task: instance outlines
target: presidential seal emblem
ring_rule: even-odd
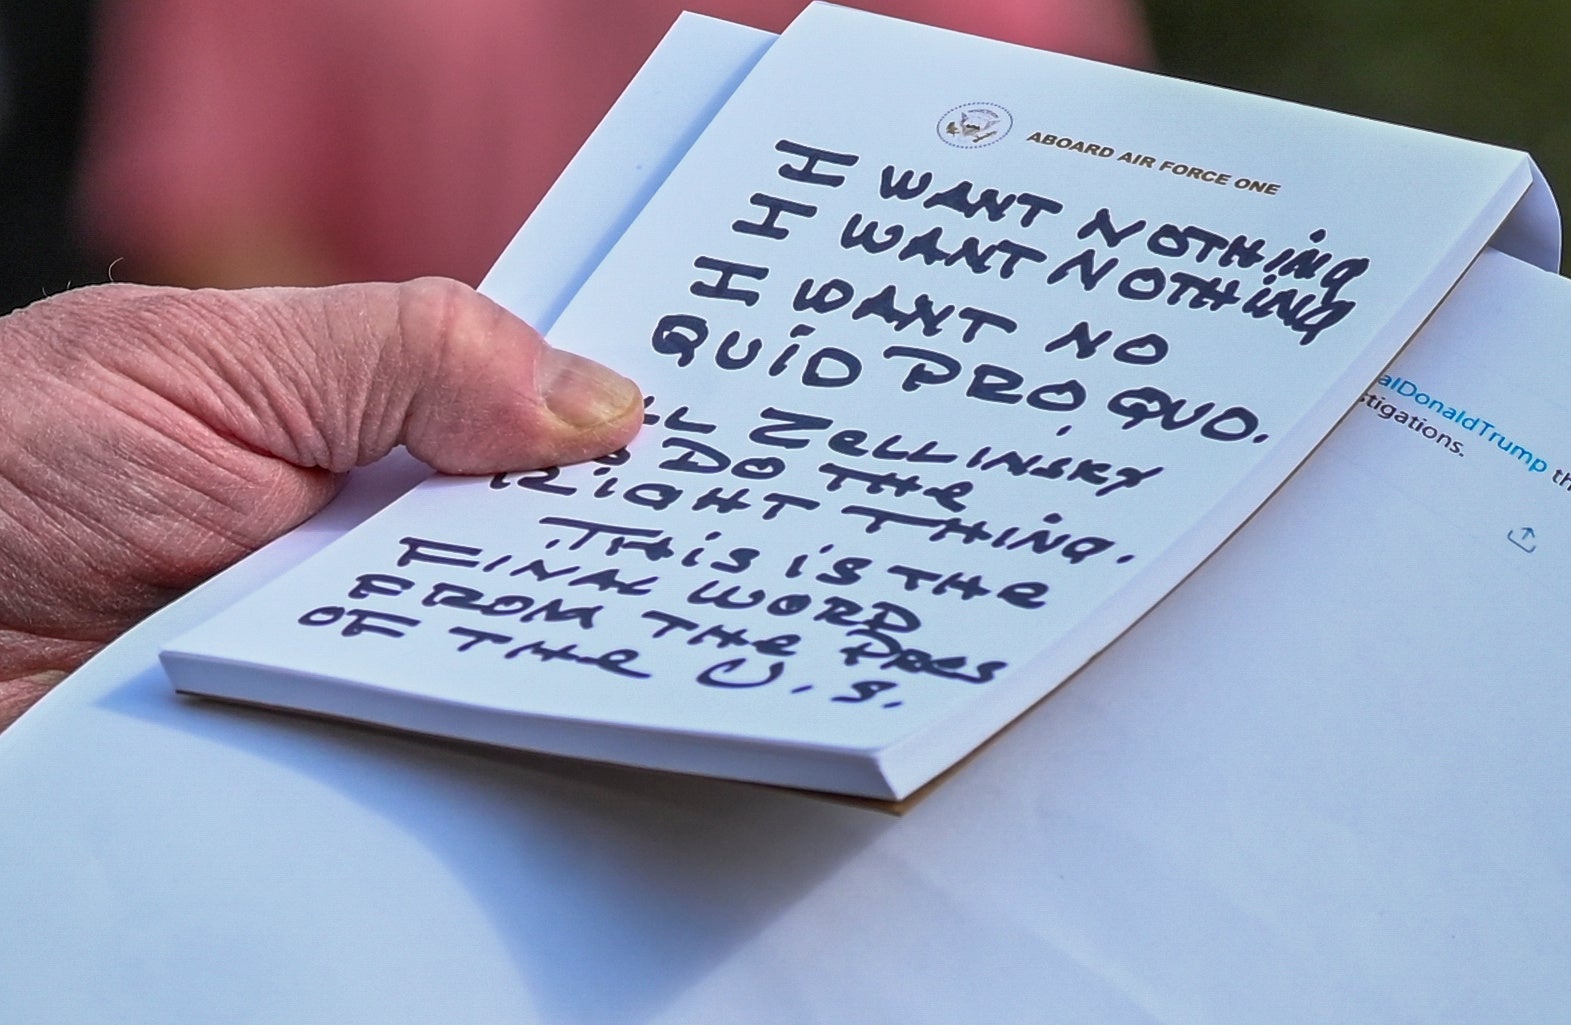
[[[957,148],[974,149],[990,145],[1004,138],[1012,128],[1013,120],[1011,114],[1002,106],[989,103],[967,103],[952,108],[939,119],[937,126],[938,135],[946,143]]]

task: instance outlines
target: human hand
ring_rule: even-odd
[[[534,330],[457,281],[429,279],[408,283],[224,292],[111,285],[70,291],[0,319],[0,605],[0,729],[68,672],[155,608],[308,517],[336,494],[343,472],[379,458],[400,443],[440,471],[468,474],[530,468],[596,457],[626,444],[641,422],[641,395],[633,383],[583,358],[548,347]]]

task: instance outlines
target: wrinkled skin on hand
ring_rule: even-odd
[[[147,613],[311,515],[335,494],[344,473],[403,444],[438,470],[482,474],[580,460],[613,451],[628,441],[641,421],[641,397],[634,384],[582,358],[548,347],[533,330],[462,284],[432,278],[410,283],[223,292],[108,285],[69,292],[0,319],[0,670],[0,729],[62,677]]]

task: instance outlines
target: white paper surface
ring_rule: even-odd
[[[249,664],[276,665],[280,675],[239,696],[439,733],[626,762],[901,797],[1012,718],[1103,646],[1229,532],[1301,457],[1402,341],[1525,189],[1531,172],[1522,155],[819,6],[774,44],[552,327],[552,340],[631,370],[651,395],[650,428],[623,458],[542,474],[430,483],[313,567],[179,643],[174,658],[202,660],[188,687],[233,695]],[[1379,154],[1391,178],[1374,181],[1335,153]],[[851,777],[846,762],[868,752],[879,774]],[[1238,129],[1202,134],[1179,111]]]
[[[1565,465],[1571,285],[1488,253],[1394,372],[1497,423],[1551,463],[1544,472],[1468,435],[1462,455],[1362,406],[1276,499],[1190,581],[1047,703],[901,820],[779,792],[567,762],[479,756],[380,734],[176,698],[155,661],[161,643],[283,569],[375,504],[361,476],[333,513],[134,630],[0,737],[0,1019],[46,1024],[85,1021],[703,1023],[1038,1021],[1044,1009],[1099,1022],[1553,1021],[1571,1000],[1567,780],[1571,775],[1571,647],[1564,629],[1568,495],[1554,477]],[[1539,548],[1527,554],[1507,536],[1534,525]]]

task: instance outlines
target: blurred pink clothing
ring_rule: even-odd
[[[683,8],[779,31],[806,0],[214,0],[105,0],[95,117],[84,182],[86,224],[103,253],[163,263],[196,249],[234,225],[277,225],[309,238],[336,279],[399,279],[437,272],[475,283]],[[1146,63],[1149,50],[1136,0],[861,0],[854,5],[979,34],[1129,64]]]

